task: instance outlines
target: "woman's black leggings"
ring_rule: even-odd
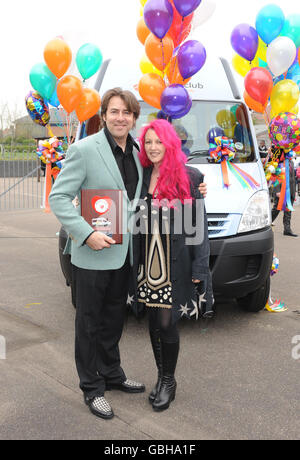
[[[177,323],[173,324],[172,325],[171,309],[150,307],[148,309],[149,325],[149,329],[150,333],[159,330],[160,332],[160,337],[163,342],[168,343],[175,343],[179,341],[179,334],[177,326]]]

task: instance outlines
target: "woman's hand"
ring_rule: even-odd
[[[207,184],[204,182],[203,182],[199,184],[198,189],[199,191],[203,196],[205,199],[207,195]]]

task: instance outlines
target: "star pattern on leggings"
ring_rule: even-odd
[[[185,315],[188,316],[188,311],[191,309],[187,307],[187,303],[184,305],[180,305],[181,308],[180,309],[181,316]]]
[[[132,305],[132,304],[134,300],[134,296],[130,296],[128,293],[127,304],[128,305]]]
[[[193,300],[192,301],[194,308],[194,310],[190,313],[190,317],[194,316],[195,315],[197,321],[199,317],[199,306],[197,302]]]

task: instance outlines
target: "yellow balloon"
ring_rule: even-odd
[[[297,105],[296,105],[291,109],[290,108],[289,112],[294,114],[297,115],[298,115],[299,110],[299,106]]]
[[[259,65],[258,59],[256,56],[254,59],[251,63],[237,54],[236,53],[233,57],[232,62],[233,67],[236,71],[238,73],[242,76],[245,77],[248,72],[254,67],[258,67]]]
[[[286,79],[278,82],[273,88],[270,99],[272,109],[271,112],[271,116],[272,118],[272,113],[276,113],[276,115],[281,112],[289,112],[297,104],[299,97],[300,92],[298,86],[295,82],[291,80]]]
[[[140,62],[140,70],[141,70],[143,74],[152,73],[154,73],[160,75],[162,78],[164,74],[152,64],[146,55],[144,54]]]
[[[144,7],[147,1],[148,0],[140,0],[140,2],[142,6],[143,7]]]
[[[259,36],[259,43],[258,48],[255,59],[259,60],[257,59],[259,58],[265,62],[267,62],[267,45]]]
[[[234,136],[235,126],[230,128],[224,129],[224,132],[225,136],[231,139],[233,139]]]
[[[229,129],[234,127],[236,123],[236,120],[234,114],[229,110],[222,110],[218,112],[216,116],[216,120],[219,126],[224,129]]]

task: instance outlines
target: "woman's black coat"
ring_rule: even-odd
[[[184,225],[183,232],[179,234],[174,234],[174,219],[170,218],[170,245],[171,249],[170,254],[171,261],[170,265],[172,286],[172,319],[174,323],[183,316],[185,317],[198,319],[199,315],[210,315],[212,311],[213,299],[211,277],[209,266],[209,259],[210,249],[209,245],[207,220],[203,197],[198,189],[199,184],[203,181],[203,176],[199,171],[194,168],[186,166],[190,181],[191,193],[192,198],[201,200],[200,206],[203,208],[204,232],[202,244],[198,244],[186,245],[186,238],[191,236],[184,233]],[[139,267],[140,263],[144,261],[145,257],[141,252],[141,241],[142,235],[139,233],[133,236],[133,297],[132,309],[138,317],[145,307],[144,303],[138,303],[137,298],[137,280]],[[141,195],[141,200],[147,196],[152,172],[152,167],[144,169],[143,185]],[[192,279],[199,279],[201,282],[196,289]],[[193,199],[193,207],[195,211],[196,201]]]

